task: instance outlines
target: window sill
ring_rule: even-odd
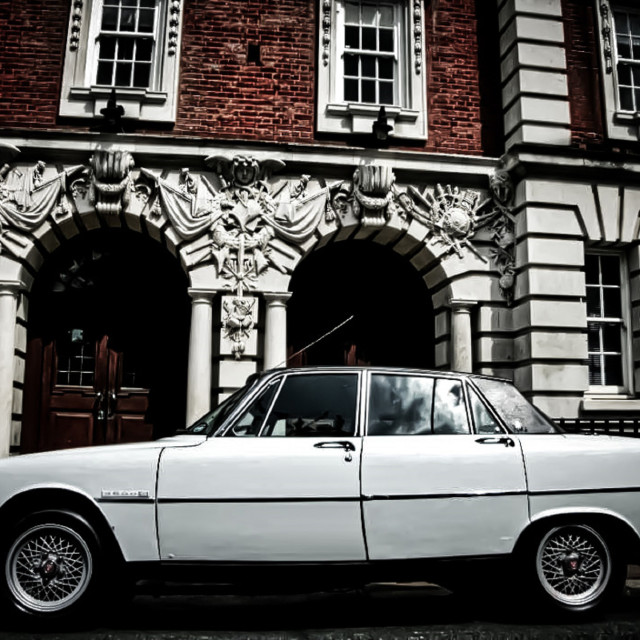
[[[124,108],[124,118],[155,121],[170,122],[175,120],[167,93],[163,92],[132,88],[116,88],[116,102]],[[76,87],[70,87],[68,98],[61,100],[60,109],[60,116],[81,117],[90,118],[101,117],[101,110],[105,108],[112,91],[111,87],[94,86],[90,87]]]
[[[325,108],[325,113],[319,123],[319,130],[323,132],[339,133],[370,134],[372,130],[372,125],[377,119],[381,105],[373,104],[347,103],[328,103]],[[392,129],[389,134],[390,137],[396,137],[425,140],[426,133],[420,111],[392,105],[384,105],[388,122]]]
[[[628,396],[620,395],[599,396],[593,395],[583,399],[581,408],[586,412],[620,412],[631,411],[636,412],[640,411],[640,399]]]

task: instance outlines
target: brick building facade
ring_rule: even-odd
[[[553,417],[629,415],[638,409],[640,316],[638,113],[640,106],[640,14],[632,2],[608,0],[229,0],[39,0],[0,4],[0,232],[0,448],[1,454],[156,437],[198,417],[255,371],[285,364],[376,364],[468,370],[512,378],[535,403]]]

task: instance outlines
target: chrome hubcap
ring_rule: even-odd
[[[542,541],[539,547],[537,557],[537,569],[539,580],[546,591],[555,599],[561,603],[575,605],[584,605],[594,601],[602,594],[608,583],[611,570],[611,558],[605,542],[596,531],[586,526],[566,526],[556,528],[549,532]]]
[[[73,530],[62,525],[37,525],[23,533],[13,544],[7,557],[6,570],[6,577],[10,592],[21,605],[30,610],[40,612],[53,612],[62,610],[77,600],[86,591],[92,572],[92,564],[90,551],[84,540]]]

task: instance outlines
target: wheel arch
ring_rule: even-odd
[[[593,527],[602,534],[620,544],[616,544],[616,553],[623,553],[624,560],[628,563],[635,563],[640,562],[640,536],[631,523],[618,514],[611,512],[576,509],[569,511],[555,511],[538,514],[520,534],[514,548],[514,554],[523,551],[545,531],[556,526],[570,524],[581,524]]]
[[[107,553],[110,560],[125,563],[124,556],[115,535],[104,514],[92,500],[83,494],[64,488],[32,488],[12,497],[0,507],[0,522],[15,523],[26,517],[37,512],[59,512],[78,519],[92,530],[98,538],[103,552]],[[10,532],[10,528],[0,533],[3,538]]]

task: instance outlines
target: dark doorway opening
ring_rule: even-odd
[[[434,367],[434,315],[430,292],[422,279],[408,260],[386,247],[364,241],[348,241],[327,246],[312,253],[301,262],[293,274],[290,287],[293,294],[288,306],[289,356],[322,336],[352,315],[353,319],[336,331],[288,362],[289,366],[359,364],[427,368]]]
[[[21,451],[32,451],[151,439],[167,435],[185,424],[186,378],[190,308],[187,279],[176,260],[166,249],[146,236],[123,230],[97,230],[75,238],[54,252],[37,276],[30,296],[27,365]]]

